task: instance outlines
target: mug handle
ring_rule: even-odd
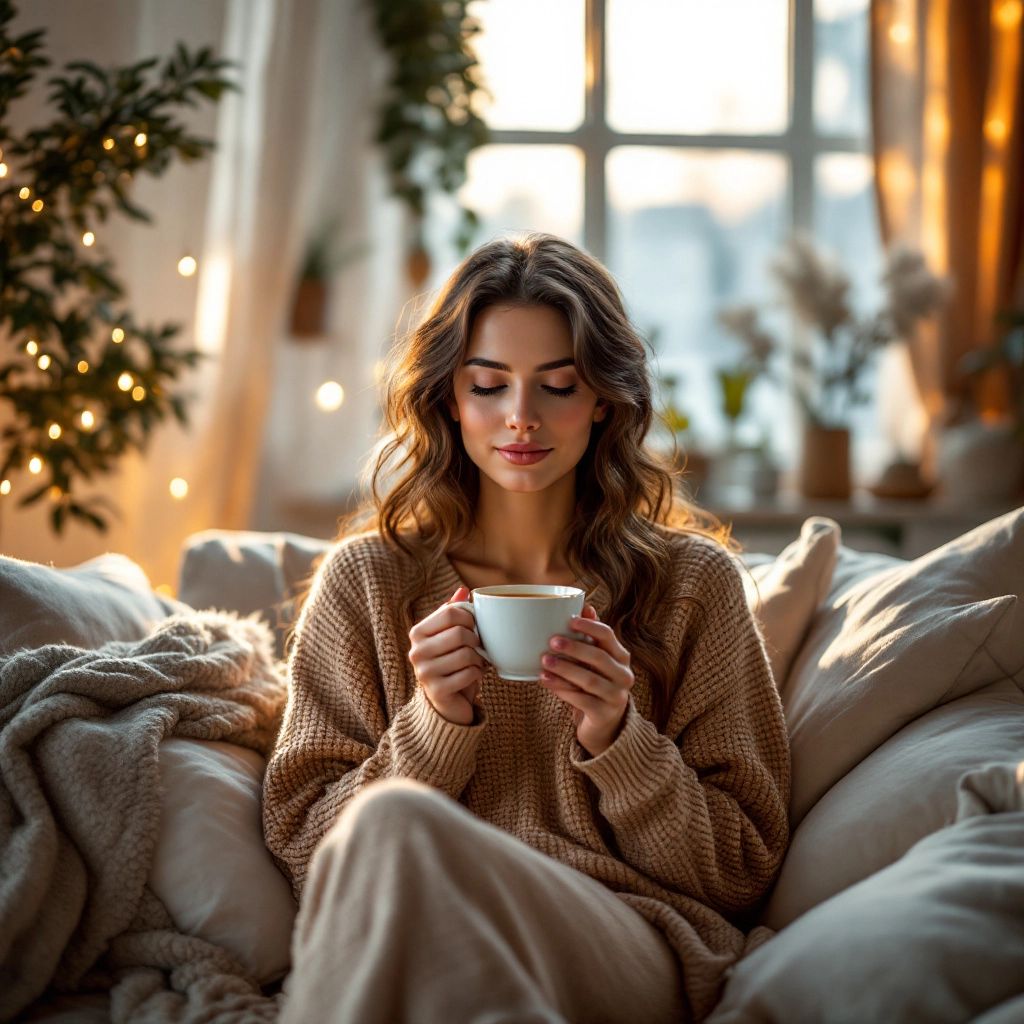
[[[475,609],[471,602],[467,601],[457,601],[448,603],[453,607],[464,608],[472,614],[475,621]],[[474,650],[489,663],[493,665],[493,662],[482,647],[475,647]]]

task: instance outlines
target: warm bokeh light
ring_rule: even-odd
[[[184,499],[187,495],[189,490],[189,486],[186,480],[180,477],[176,477],[170,481],[169,490],[172,497],[178,500]]]
[[[80,360],[77,365],[77,369],[80,374],[84,374],[88,372],[89,368],[89,363],[85,360]]]
[[[32,456],[28,463],[29,472],[34,475],[38,475],[43,469],[43,460],[38,456]]]
[[[8,173],[8,166],[5,162],[0,162],[0,178],[6,177]]]
[[[119,344],[123,342],[126,333],[119,327],[115,327],[112,331],[111,337],[114,344]]]
[[[82,412],[80,416],[80,422],[83,429],[87,430],[91,430],[95,424],[95,418],[93,412],[87,409]]]
[[[111,137],[105,137],[102,144],[104,149],[108,151],[113,149],[116,145],[115,140]]]
[[[1015,29],[1020,23],[1024,14],[1024,4],[1019,0],[1006,0],[997,7],[994,13],[994,20],[1001,29],[1009,31]]]
[[[0,482],[0,495],[6,496],[6,495],[10,494],[12,486],[10,479],[5,479]]]
[[[53,485],[49,488],[48,495],[51,501],[57,502],[63,497],[64,493],[60,487],[56,485]]]
[[[95,242],[95,234],[91,231],[86,231],[82,237],[82,244],[87,247],[91,247]]]
[[[51,357],[47,354],[42,354],[37,361],[38,367],[42,370],[47,370],[51,363]]]
[[[48,435],[53,440],[59,439],[62,435],[62,429],[58,423],[51,423],[48,429]]]
[[[42,211],[44,207],[44,201],[41,199],[37,199],[33,201],[32,206],[33,211],[37,213]]]
[[[190,277],[195,274],[197,267],[197,261],[190,255],[186,255],[179,260],[177,265],[178,273],[184,277]]]
[[[131,390],[134,387],[135,383],[133,376],[128,372],[124,372],[119,377],[117,382],[119,389],[126,392]]]
[[[219,352],[223,345],[227,322],[228,302],[231,287],[232,267],[230,256],[225,252],[212,255],[205,255],[203,268],[199,278],[198,287],[195,338],[200,351],[211,355]]]
[[[911,28],[908,23],[898,22],[890,26],[889,31],[889,38],[894,44],[902,46],[909,44],[913,38]]]
[[[132,397],[136,402],[140,402],[145,398],[146,394],[145,387],[138,385],[132,389]]]
[[[23,200],[27,200],[31,195],[31,190],[28,186],[23,186],[19,191],[19,197]]]
[[[984,129],[986,138],[991,142],[997,144],[1004,142],[1007,137],[1008,131],[1006,123],[1002,118],[997,117],[993,117],[988,119],[985,123]]]
[[[36,356],[38,352],[38,343],[34,340],[29,340],[26,345],[26,352],[31,356]]]
[[[136,147],[142,147],[146,144],[147,140],[147,135],[143,132],[138,132],[134,138],[134,143]]]
[[[344,391],[341,385],[335,381],[326,381],[317,389],[316,398],[318,407],[325,411],[334,411],[341,407],[344,400]]]
[[[167,597],[174,597],[174,591],[171,585],[166,583],[161,583],[154,588],[157,593]]]

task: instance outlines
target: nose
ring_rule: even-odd
[[[539,418],[535,410],[529,407],[529,390],[524,388],[519,391],[518,395],[514,396],[510,407],[506,415],[506,424],[509,429],[524,432],[539,429]]]

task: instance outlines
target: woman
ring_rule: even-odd
[[[643,445],[653,414],[646,355],[612,278],[596,260],[557,236],[535,234],[485,243],[455,270],[424,320],[395,352],[384,408],[390,437],[373,470],[372,530],[352,533],[353,517],[318,569],[289,652],[290,700],[264,784],[265,841],[301,899],[283,1021],[674,1021],[704,1018],[715,1003],[726,968],[770,932],[737,928],[773,880],[788,840],[789,753],[781,706],[734,557],[696,508],[674,493],[672,476]],[[481,585],[516,583],[576,584],[589,594],[583,615],[572,626],[593,642],[554,639],[539,683],[502,681],[480,656],[472,613],[450,605]]]

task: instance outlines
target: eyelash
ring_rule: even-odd
[[[543,390],[555,396],[562,397],[569,397],[577,392],[577,386],[572,386],[563,389],[542,385]],[[488,388],[472,385],[470,389],[471,393],[475,395],[486,396],[495,394],[506,386],[504,385]]]

